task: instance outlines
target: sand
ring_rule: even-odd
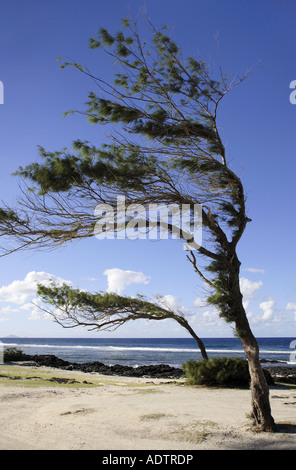
[[[269,450],[296,449],[296,386],[275,386],[270,389],[272,412],[276,422],[280,424],[280,431],[275,434],[254,432],[251,428],[251,422],[247,415],[250,410],[250,391],[238,389],[220,389],[188,386],[181,380],[174,381],[158,379],[113,377],[42,368],[31,368],[1,365],[0,370],[0,450],[7,450],[203,450]],[[61,383],[49,381],[52,377],[64,378],[77,381],[73,383]],[[2,375],[19,378],[13,380]]]

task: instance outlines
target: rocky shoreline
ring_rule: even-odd
[[[100,362],[75,363],[66,361],[53,355],[29,355],[22,353],[17,362],[25,366],[43,366],[57,369],[79,371],[89,373],[99,373],[105,375],[122,376],[126,377],[174,379],[178,379],[184,377],[184,373],[181,368],[172,367],[166,364],[159,364],[134,367],[116,364],[111,366],[106,365]],[[268,371],[274,381],[283,383],[296,384],[296,367],[288,367],[283,365],[279,365],[275,362],[271,365],[265,366],[263,359],[262,364]]]
[[[270,366],[266,368],[269,371],[275,382],[278,382],[290,384],[296,384],[296,367],[275,366]]]
[[[99,373],[105,375],[132,377],[141,377],[158,378],[177,379],[183,377],[184,375],[183,371],[179,368],[175,368],[165,364],[150,365],[135,367],[120,365],[118,364],[110,366],[104,364],[100,362],[75,363],[69,362],[52,355],[29,355],[23,354],[21,358],[17,362],[27,366],[36,366],[34,367],[42,366],[66,370],[75,370],[88,373]]]

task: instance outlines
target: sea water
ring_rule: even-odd
[[[52,354],[66,361],[80,363],[97,361],[109,365],[118,364],[122,365],[135,366],[155,364],[167,364],[174,367],[179,367],[189,359],[198,360],[203,359],[196,343],[192,338],[98,338],[0,338],[4,348],[11,347],[17,347],[27,354]],[[260,358],[269,361],[279,361],[285,365],[296,366],[295,338],[279,337],[281,338],[257,338],[260,350]],[[234,338],[204,338],[203,340],[209,357],[245,357],[241,341]]]

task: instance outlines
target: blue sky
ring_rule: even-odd
[[[239,257],[242,263],[241,282],[246,308],[253,331],[258,336],[293,336],[296,324],[295,227],[295,145],[296,105],[289,103],[290,82],[296,79],[295,50],[296,3],[292,0],[205,1],[193,0],[151,0],[146,2],[148,13],[155,26],[168,25],[173,28],[173,37],[188,56],[200,55],[206,60],[217,61],[217,43],[215,37],[219,36],[220,58],[225,72],[242,73],[256,66],[249,78],[227,96],[220,109],[219,124],[226,149],[234,169],[241,175],[246,190],[248,214],[252,219],[238,247]],[[56,59],[61,56],[70,57],[111,79],[114,70],[98,51],[88,49],[88,40],[102,26],[114,32],[121,28],[120,20],[131,12],[136,15],[143,2],[134,0],[78,0],[16,0],[1,5],[0,30],[0,79],[4,85],[4,104],[0,104],[0,146],[1,170],[0,199],[13,204],[19,191],[17,178],[10,176],[16,169],[38,159],[38,144],[49,150],[57,150],[70,145],[74,139],[89,140],[98,146],[105,141],[104,131],[96,126],[90,126],[79,114],[62,119],[62,113],[70,109],[82,109],[93,84],[72,68],[60,70]],[[167,301],[183,310],[198,334],[203,337],[232,336],[232,328],[221,320],[213,309],[202,305],[204,287],[187,261],[181,241],[115,240],[100,241],[94,238],[71,244],[57,251],[22,252],[0,259],[0,337],[12,334],[31,337],[96,336],[84,330],[65,330],[42,315],[32,304],[36,280],[47,280],[50,276],[71,281],[74,286],[92,290],[114,289],[128,295],[139,293],[152,297],[157,294],[166,296]],[[156,323],[135,322],[112,334],[105,333],[100,336],[161,337],[185,336],[184,332],[172,322]]]

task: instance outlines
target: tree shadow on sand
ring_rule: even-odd
[[[277,433],[290,434],[296,434],[296,424],[288,423],[276,423],[277,429]]]

